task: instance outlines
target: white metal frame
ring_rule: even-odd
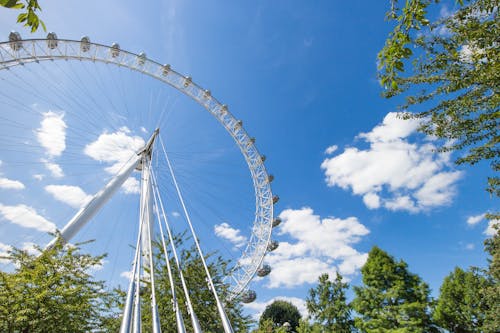
[[[108,46],[89,42],[87,37],[81,41],[58,39],[33,39],[5,42],[0,43],[0,70],[7,70],[11,67],[51,60],[80,60],[107,63],[128,68],[152,77],[165,83],[190,97],[202,106],[215,117],[232,137],[244,156],[252,177],[256,201],[256,208],[251,237],[241,257],[224,281],[230,284],[228,298],[233,299],[244,292],[248,284],[262,263],[271,236],[273,216],[273,197],[270,184],[270,180],[264,164],[264,158],[257,149],[252,138],[247,133],[240,122],[228,111],[227,107],[211,96],[210,92],[193,82],[191,78],[182,75],[166,65],[147,59],[143,53],[139,55],[131,52],[121,50],[116,46]]]

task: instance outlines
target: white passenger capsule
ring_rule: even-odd
[[[263,277],[268,275],[271,271],[271,266],[267,264],[263,264],[257,271],[257,275],[260,277]]]
[[[228,106],[224,104],[224,106],[223,104],[220,110],[220,112],[223,116],[227,114],[228,110]]]
[[[168,64],[164,64],[162,67],[162,73],[164,76],[168,75],[171,70],[171,66]]]
[[[90,49],[90,41],[89,37],[85,36],[84,35],[81,39],[81,41],[80,48],[82,52],[88,52]]]
[[[268,245],[267,250],[269,252],[271,252],[275,250],[279,247],[279,243],[276,241],[275,240],[271,241]]]
[[[21,35],[17,32],[16,31],[12,31],[9,35],[9,42],[10,47],[13,51],[17,51],[21,49],[22,47],[22,39]]]
[[[243,303],[250,303],[254,301],[255,301],[256,297],[256,292],[252,290],[248,290],[242,295],[241,299]]]
[[[237,130],[241,128],[243,124],[243,121],[242,120],[238,120],[235,125],[234,127],[236,131]]]
[[[146,58],[146,54],[143,52],[142,52],[138,55],[137,60],[139,66],[143,66],[145,64]]]
[[[120,52],[120,47],[118,43],[114,43],[111,45],[111,49],[110,52],[112,57],[115,58],[119,56]]]
[[[275,195],[276,196],[273,196],[272,200],[274,205],[275,204],[279,201],[279,196]]]
[[[52,32],[49,32],[47,36],[47,46],[49,49],[53,49],[57,48],[58,44],[58,41],[56,33]]]

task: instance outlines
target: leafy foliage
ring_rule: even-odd
[[[260,323],[261,325],[269,319],[272,321],[275,327],[279,327],[288,322],[293,331],[299,326],[299,320],[301,319],[301,315],[299,311],[296,306],[289,302],[281,300],[277,300],[267,306],[262,314],[260,318]]]
[[[437,324],[453,333],[481,332],[487,307],[487,305],[483,297],[482,292],[490,285],[489,281],[476,270],[470,271],[464,271],[458,267],[445,278],[440,289],[440,295],[434,313],[434,318]]]
[[[484,332],[490,332],[492,333],[500,331],[500,224],[497,223],[494,227],[496,231],[495,235],[485,241],[485,249],[490,254],[488,274],[491,282],[483,291],[483,295],[488,308],[485,314],[483,329]]]
[[[18,15],[17,20],[18,23],[24,23],[24,26],[30,28],[31,32],[35,32],[38,28],[40,24],[45,32],[46,31],[46,27],[43,21],[39,19],[39,16],[37,15],[37,11],[41,11],[41,8],[38,3],[38,0],[0,0],[0,6],[12,9],[19,9],[24,10],[24,12]]]
[[[437,332],[432,324],[429,312],[430,305],[429,292],[429,287],[422,281],[418,275],[409,272],[407,265],[403,260],[396,263],[395,259],[379,248],[374,246],[369,254],[367,261],[361,270],[363,286],[354,287],[356,296],[353,302],[353,308],[360,316],[355,319],[355,324],[361,331],[369,333],[388,332]]]
[[[257,329],[252,332],[254,333],[270,333],[274,332],[274,326],[275,326],[272,320],[273,319],[266,319],[262,321],[261,321],[258,328]]]
[[[176,248],[180,250],[179,254],[184,276],[190,293],[190,298],[195,312],[199,320],[203,332],[222,332],[222,325],[213,294],[206,281],[206,275],[195,246],[185,247],[187,238],[183,235],[179,235],[176,239]],[[155,243],[155,273],[156,297],[162,332],[177,333],[175,314],[173,310],[171,290],[165,258],[160,243]],[[235,331],[242,332],[247,332],[252,321],[249,316],[243,315],[241,303],[224,301],[228,286],[223,283],[222,279],[226,273],[227,262],[221,257],[215,257],[212,253],[205,257],[215,286],[221,299],[224,303],[226,313]],[[175,283],[176,294],[187,331],[192,331],[192,325],[187,310],[186,300],[175,262],[172,255],[170,262]],[[152,322],[149,296],[151,292],[151,285],[146,280],[142,300],[143,332],[151,332]]]
[[[500,125],[500,88],[499,37],[498,0],[457,1],[461,7],[449,16],[430,22],[428,18],[427,8],[440,0],[407,0],[403,8],[398,8],[398,0],[391,0],[392,6],[387,18],[395,22],[394,30],[390,34],[385,45],[378,55],[380,82],[386,88],[385,97],[392,97],[409,91],[405,104],[400,106],[403,111],[414,111],[415,113],[406,112],[405,117],[422,119],[422,125],[420,130],[424,133],[446,140],[441,150],[446,151],[458,150],[463,152],[457,163],[475,164],[481,161],[489,161],[493,172],[500,171],[500,137],[498,129]],[[500,178],[495,175],[488,179],[488,191],[495,195],[500,195]],[[404,68],[411,63],[412,69]],[[429,31],[421,29],[428,26]]]
[[[325,331],[323,326],[317,323],[313,323],[312,326],[308,321],[301,319],[299,322],[299,327],[298,325],[296,333],[319,333],[328,332],[326,331]]]
[[[78,247],[65,247],[59,242],[55,247],[37,256],[18,249],[12,249],[7,258],[17,267],[13,273],[0,272],[0,332],[87,332],[91,331],[118,332],[120,325],[125,293],[119,289],[109,292],[104,292],[104,282],[92,280],[91,269],[100,264],[104,256],[94,257],[80,253]],[[192,303],[204,332],[220,332],[222,327],[213,296],[206,283],[204,270],[194,247],[183,248],[180,254],[183,262],[183,270],[188,286]],[[157,260],[155,264],[156,292],[161,324],[163,332],[177,333],[170,292],[170,288],[164,256],[156,251]],[[241,304],[225,302],[225,310],[236,332],[247,332],[252,320],[242,314]],[[207,256],[210,271],[220,295],[224,295],[227,288],[222,282],[227,263],[219,257]],[[144,281],[142,304],[143,324],[143,332],[151,332],[151,312],[149,298],[151,285]],[[192,331],[180,280],[175,280],[175,287],[187,330]],[[178,247],[182,245],[184,238],[180,236],[176,239]],[[170,258],[173,269],[176,264]],[[178,276],[178,272],[174,271],[174,276]],[[159,250],[158,243],[155,249]]]
[[[6,258],[13,263],[15,269],[12,273],[0,272],[0,331],[5,332],[87,332],[101,327],[104,319],[103,314],[111,315],[112,309],[107,307],[106,301],[109,295],[104,290],[103,282],[94,280],[90,272],[93,267],[101,264],[102,256],[95,257],[80,253],[78,247],[63,246],[59,241],[52,249],[44,251],[38,256],[16,248],[12,249]]]
[[[342,277],[338,272],[334,281],[330,281],[328,274],[324,274],[319,277],[319,281],[317,287],[309,290],[309,296],[306,301],[308,311],[315,323],[320,325],[324,328],[323,332],[329,332],[350,333],[353,329],[353,321],[351,317],[352,307],[346,302],[346,291],[348,288],[348,283],[342,282]]]

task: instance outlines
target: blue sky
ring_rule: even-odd
[[[267,260],[274,268],[270,276],[252,283],[259,299],[246,308],[253,314],[275,297],[285,297],[300,305],[320,273],[340,271],[355,285],[360,283],[359,270],[373,244],[408,262],[410,270],[420,275],[437,295],[441,280],[456,266],[486,265],[483,244],[488,224],[481,216],[499,205],[485,190],[488,165],[456,167],[452,162],[457,157],[434,154],[435,140],[415,134],[416,123],[402,121],[395,116],[398,100],[383,100],[376,76],[376,54],[383,45],[390,28],[384,19],[388,4],[382,1],[323,1],[312,3],[295,1],[255,1],[250,3],[229,1],[152,1],[146,6],[136,1],[72,1],[63,3],[43,2],[41,18],[60,38],[77,39],[87,34],[92,41],[108,45],[117,41],[122,48],[133,52],[145,51],[150,59],[169,64],[179,72],[190,76],[228,106],[253,137],[260,151],[267,156],[267,169],[276,176],[272,190],[282,198],[274,210],[284,221],[272,236],[282,244]],[[49,239],[40,228],[25,228],[13,222],[22,204],[25,213],[36,212],[35,223],[52,223],[61,228],[74,211],[111,176],[106,169],[124,160],[97,148],[99,142],[117,140],[131,147],[148,138],[159,113],[167,114],[161,130],[176,161],[195,217],[208,223],[200,226],[207,248],[217,248],[230,258],[237,258],[237,246],[247,235],[254,205],[247,169],[228,136],[209,115],[179,93],[146,79],[99,66],[63,64],[46,68],[54,71],[51,86],[38,88],[37,94],[5,87],[18,100],[26,101],[26,110],[34,110],[27,118],[4,107],[1,112],[23,124],[21,133],[4,124],[2,138],[19,138],[15,147],[37,163],[22,172],[18,166],[24,159],[13,156],[8,148],[2,149],[0,172],[0,250],[30,242],[43,244]],[[133,222],[125,226],[122,220],[136,215],[137,195],[122,190],[111,206],[97,216],[98,222],[83,231],[81,239],[97,238],[90,251],[110,253],[96,276],[123,285],[127,281],[121,276],[132,257],[120,256],[134,238]],[[30,34],[15,22],[15,12],[0,10],[0,28],[6,40],[10,30],[18,30],[26,39]],[[100,118],[102,110],[87,110],[85,122],[79,115],[77,99],[88,96],[93,95],[95,105],[106,106],[108,116]],[[35,82],[47,72],[23,71],[3,75],[2,86],[7,80]],[[43,144],[43,133],[62,133],[58,142],[66,142],[66,148]],[[174,202],[169,210],[175,225],[179,209]],[[227,239],[217,238],[214,227],[228,223],[220,229]],[[452,5],[441,6],[433,15],[452,10]],[[23,142],[29,142],[38,150],[24,150]],[[75,110],[59,109],[54,105],[75,106]],[[116,75],[119,82],[108,82],[108,74]],[[78,75],[78,81],[67,75],[70,70]],[[98,94],[102,87],[106,88],[106,97]],[[85,80],[99,83],[88,88]],[[113,104],[110,100],[122,101],[124,106]],[[57,165],[64,170],[58,176]],[[41,30],[33,36],[44,36]]]

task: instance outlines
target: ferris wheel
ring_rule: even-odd
[[[126,260],[132,268],[121,332],[129,332],[138,325],[139,276],[153,267],[151,242],[158,231],[166,257],[173,252],[185,292],[190,293],[182,275],[182,265],[176,254],[174,234],[188,229],[207,273],[207,282],[213,291],[226,333],[232,331],[204,260],[204,236],[216,232],[205,242],[215,244],[209,251],[220,246],[230,254],[232,266],[224,281],[229,287],[228,299],[252,302],[257,295],[248,288],[253,276],[265,277],[272,269],[264,260],[265,254],[276,249],[279,244],[271,239],[272,230],[281,220],[273,217],[273,206],[280,199],[271,192],[272,175],[268,174],[264,163],[266,159],[257,149],[254,138],[247,133],[242,122],[231,113],[227,107],[187,76],[181,75],[168,65],[149,60],[144,52],[137,54],[123,50],[116,43],[109,46],[93,43],[87,36],[77,40],[59,39],[53,32],[43,39],[22,39],[18,33],[12,31],[7,42],[0,43],[0,99],[2,107],[0,114],[0,189],[3,193],[0,202],[0,228],[5,226],[4,235],[19,226],[29,231],[35,222],[45,227],[36,230],[49,231],[54,219],[67,219],[56,224],[63,242],[69,242],[80,235],[98,238],[106,233],[134,235],[124,241],[135,244]],[[71,206],[59,209],[49,219],[43,207],[53,207],[54,198]],[[120,214],[113,227],[104,225],[112,211],[104,207],[113,203],[120,206],[112,212]],[[126,226],[119,224],[128,214],[139,221]],[[91,227],[97,214],[101,230],[93,233]],[[191,307],[191,319],[195,332],[201,332]],[[194,112],[195,103],[207,112],[202,116],[198,110]],[[183,332],[182,318],[178,318],[178,331]],[[144,102],[133,94],[147,95]],[[235,228],[228,220],[240,220]],[[28,240],[48,240],[42,236]],[[114,197],[122,195],[121,204]],[[124,192],[137,194],[125,197]],[[186,222],[183,228],[177,219]],[[198,227],[195,220],[203,220]],[[159,323],[152,330],[158,331]]]

